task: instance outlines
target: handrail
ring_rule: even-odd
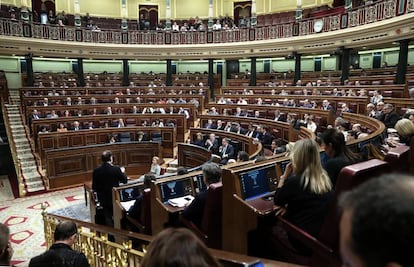
[[[322,20],[323,24],[321,32],[328,32],[360,26],[410,13],[414,10],[413,4],[409,1],[403,10],[398,9],[398,0],[384,0],[368,6],[362,6],[352,10],[299,21],[295,23],[288,23],[278,24],[253,28],[245,28],[227,31],[185,32],[149,31],[127,31],[111,29],[107,30],[92,31],[87,29],[70,26],[61,27],[53,25],[45,25],[37,23],[24,23],[21,21],[13,21],[9,19],[0,19],[1,27],[0,35],[23,37],[32,37],[38,39],[61,40],[61,41],[103,43],[124,44],[167,45],[200,44],[214,43],[241,42],[285,38],[295,36],[303,36],[320,33],[314,27],[316,21]]]
[[[102,226],[90,223],[57,215],[50,214],[45,211],[45,206],[42,206],[43,211],[42,213],[44,224],[45,241],[48,248],[53,244],[53,234],[56,227],[59,222],[65,220],[70,220],[76,223],[78,228],[78,239],[74,245],[74,249],[83,252],[87,258],[91,266],[138,266],[146,251],[146,247],[152,239],[152,237],[136,233],[120,230],[106,226]],[[133,248],[131,240],[136,240],[140,246],[139,248]],[[112,235],[120,243],[117,243],[110,241],[108,235]]]

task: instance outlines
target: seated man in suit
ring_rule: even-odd
[[[199,193],[188,207],[183,211],[182,216],[185,219],[192,222],[200,229],[201,227],[202,219],[207,196],[207,190]],[[215,163],[209,162],[202,165],[203,180],[208,189],[211,184],[216,183],[221,181],[221,175],[222,171],[220,167]]]
[[[206,141],[204,145],[205,148],[213,153],[213,154],[217,154],[218,152],[219,144],[218,146],[218,141],[214,133],[211,133]]]
[[[397,112],[394,111],[394,108],[392,104],[385,104],[383,110],[383,115],[380,120],[382,121],[387,128],[394,128],[395,125],[400,118],[400,117]]]
[[[228,142],[230,141],[226,138],[222,138],[222,145],[219,149],[219,156],[221,157],[220,164],[227,164],[227,161],[232,158],[234,158],[234,150],[233,146]]]

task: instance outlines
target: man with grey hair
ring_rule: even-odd
[[[185,219],[192,222],[201,230],[201,224],[203,216],[207,195],[207,190],[204,191],[199,193],[188,207],[183,211],[182,216]],[[213,162],[209,162],[202,165],[203,180],[207,188],[212,184],[216,183],[221,182],[221,177],[222,171],[219,165]]]
[[[382,121],[387,128],[394,128],[395,125],[400,118],[400,117],[394,110],[394,108],[392,104],[388,104],[388,103],[384,105],[383,111],[383,115],[380,120]]]
[[[354,267],[393,267],[414,266],[414,258],[412,254],[412,249],[414,245],[414,232],[412,228],[414,224],[414,176],[392,174],[373,179],[348,192],[341,196],[340,201],[343,212],[340,224],[340,251],[342,258],[343,266]]]
[[[11,244],[9,240],[10,231],[8,227],[4,224],[0,223],[0,266],[9,266],[10,264],[11,259],[13,255],[13,250]]]

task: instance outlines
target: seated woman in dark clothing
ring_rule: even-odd
[[[128,211],[128,215],[133,218],[139,221],[141,221],[142,209],[142,205],[143,195],[141,192],[136,198],[134,205],[132,205]],[[151,182],[155,180],[156,178],[154,174],[150,173],[144,175],[144,191],[149,190],[150,190],[150,188]]]
[[[282,215],[286,213],[286,219],[315,237],[318,235],[325,216],[326,206],[328,202],[332,186],[331,182],[327,173],[322,167],[319,154],[319,146],[314,140],[308,139],[304,139],[296,142],[291,153],[291,162],[287,166],[284,174],[280,177],[274,199],[274,204],[280,207],[277,213]]]
[[[346,145],[345,137],[342,132],[334,128],[327,129],[321,136],[322,147],[324,147],[325,153],[328,157],[326,161],[323,162],[323,167],[327,172],[331,180],[333,187],[335,187],[336,181],[340,172],[343,167],[356,163],[360,161],[360,156],[352,152]]]
[[[202,133],[200,132],[199,131],[196,135],[196,140],[192,143],[195,145],[203,147],[204,145],[204,137]]]

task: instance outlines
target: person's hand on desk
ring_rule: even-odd
[[[279,206],[275,205],[274,208],[275,212],[275,216],[283,216],[285,215],[287,211],[286,207]]]

